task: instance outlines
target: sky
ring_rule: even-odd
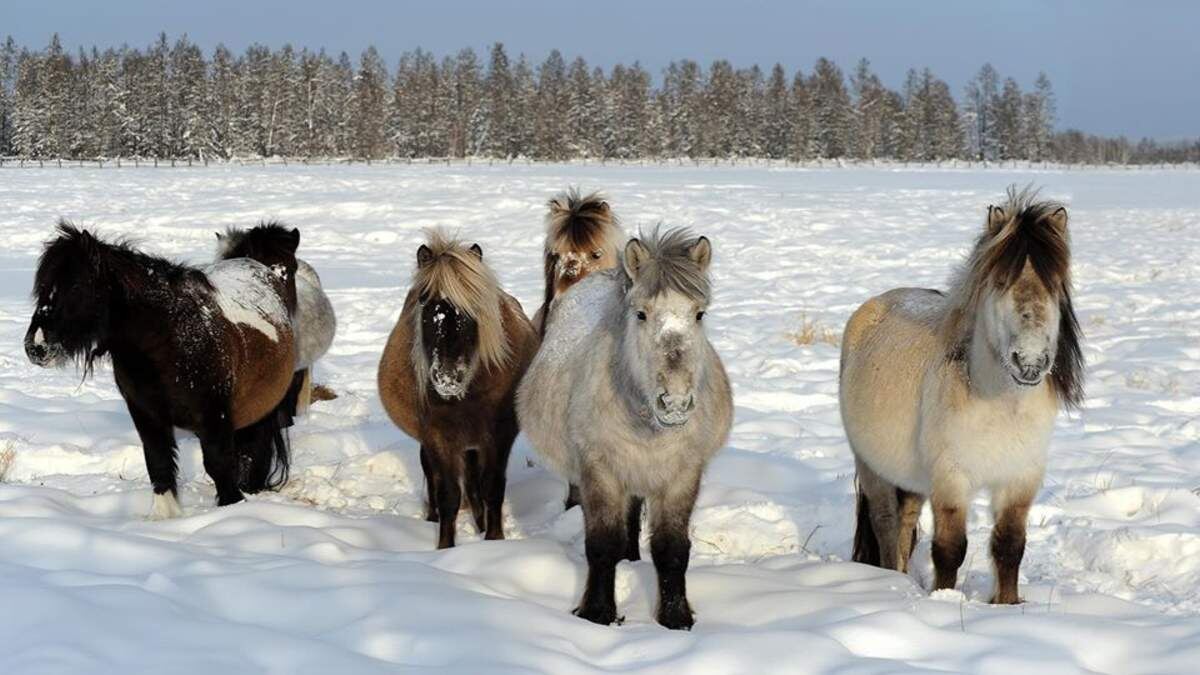
[[[1200,136],[1200,2],[1181,0],[987,0],[851,0],[715,1],[429,0],[418,2],[371,0],[0,0],[0,36],[10,34],[23,46],[42,47],[56,31],[66,46],[146,46],[163,30],[172,38],[184,33],[208,50],[220,43],[238,51],[255,42],[277,47],[287,43],[356,55],[373,43],[393,67],[403,52],[420,46],[440,56],[471,46],[483,56],[491,43],[502,41],[512,57],[522,52],[537,62],[556,47],[569,59],[582,55],[593,66],[638,61],[656,76],[671,59],[691,58],[705,64],[722,57],[737,66],[783,64],[790,74],[799,68],[807,72],[818,57],[831,58],[848,72],[865,56],[888,85],[899,89],[908,68],[931,67],[961,99],[963,86],[985,61],[1028,88],[1041,70],[1049,75],[1058,99],[1059,125],[1107,135],[1169,139]]]

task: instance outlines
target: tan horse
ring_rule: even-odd
[[[477,528],[488,539],[503,539],[502,514],[508,458],[518,430],[514,405],[515,389],[538,348],[538,335],[517,300],[501,290],[478,245],[468,246],[436,230],[418,250],[414,281],[384,351],[378,373],[378,387],[385,410],[398,427],[421,444],[420,457],[426,480],[428,501],[427,520],[440,523],[439,548],[454,546],[457,513],[464,496],[472,510]]]
[[[618,263],[618,248],[621,238],[618,220],[605,199],[598,192],[582,196],[576,187],[549,200],[546,218],[547,231],[544,248],[544,301],[532,320],[540,335],[544,335],[552,302],[569,288],[594,272],[614,268]]]
[[[990,548],[997,576],[993,603],[1018,603],[1017,575],[1025,546],[1026,517],[1043,479],[1048,445],[1058,409],[1078,406],[1083,398],[1081,336],[1071,301],[1070,258],[1066,210],[1055,202],[1035,201],[1035,192],[1009,190],[1006,205],[989,207],[987,223],[967,261],[954,278],[949,293],[917,288],[895,289],[867,301],[850,318],[843,337],[840,384],[841,414],[857,467],[858,511],[853,560],[906,572],[916,535],[916,521],[926,496],[931,499],[934,518],[933,558],[936,574],[934,589],[954,588],[966,549],[966,515],[972,496],[981,489],[990,491],[995,521]]]

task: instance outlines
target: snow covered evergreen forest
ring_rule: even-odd
[[[0,47],[0,157],[93,159],[119,157],[225,159],[240,157],[350,158],[481,157],[549,160],[670,158],[875,159],[938,161],[950,159],[1051,161],[1086,164],[1200,162],[1200,140],[1169,142],[1099,137],[1059,128],[1050,79],[1043,73],[1027,91],[986,64],[958,95],[929,69],[911,69],[898,90],[885,85],[864,58],[847,75],[837,63],[821,58],[808,70],[736,66],[722,59],[705,67],[691,60],[674,61],[656,76],[636,62],[603,69],[553,51],[539,64],[496,43],[485,58],[469,48],[442,58],[421,49],[405,53],[393,70],[372,45],[355,60],[348,54],[254,44],[239,55],[220,45],[209,54],[183,36],[173,42],[164,33],[150,46],[82,50],[72,55],[55,35],[43,49],[21,47],[10,37]]]

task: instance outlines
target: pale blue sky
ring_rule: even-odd
[[[907,68],[930,66],[961,96],[962,86],[985,60],[1028,87],[1041,69],[1049,73],[1058,95],[1060,123],[1097,133],[1168,138],[1200,135],[1200,2],[1165,0],[1118,2],[1114,0],[931,0],[912,2],[879,0],[697,1],[441,0],[410,2],[371,0],[0,0],[0,35],[11,34],[22,44],[41,47],[56,30],[68,46],[146,45],[162,30],[175,37],[184,32],[207,49],[221,42],[238,51],[253,42],[319,47],[358,54],[366,45],[374,43],[393,66],[402,51],[421,46],[441,56],[472,45],[484,56],[489,43],[502,40],[514,56],[521,51],[538,61],[553,47],[601,65],[638,60],[656,75],[672,58],[693,58],[705,63],[723,57],[738,65],[783,63],[791,73],[798,67],[809,70],[817,56],[828,56],[848,71],[860,57],[868,57],[889,86],[898,87]]]

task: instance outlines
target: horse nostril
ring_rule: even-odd
[[[667,408],[666,396],[665,392],[659,394],[657,398],[657,404],[660,409],[666,410]]]
[[[1011,360],[1013,364],[1019,367],[1023,367],[1020,355],[1018,351],[1013,351],[1010,356]]]
[[[694,394],[689,395],[687,403],[685,407],[686,411],[691,412],[695,407],[695,398]]]

